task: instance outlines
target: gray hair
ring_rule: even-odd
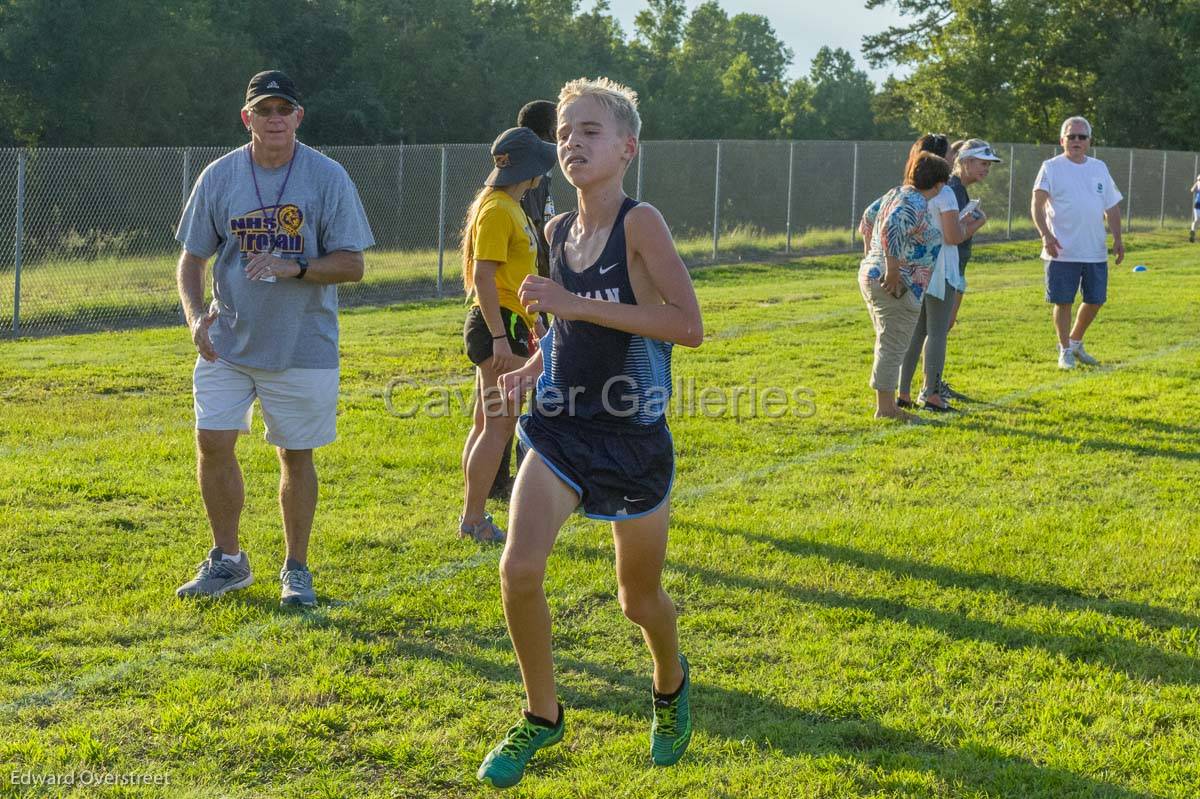
[[[1089,121],[1085,118],[1081,116],[1074,116],[1065,120],[1062,124],[1060,131],[1060,139],[1066,136],[1071,126],[1077,123],[1081,124],[1086,128],[1086,132],[1090,138],[1092,131],[1092,127]]]

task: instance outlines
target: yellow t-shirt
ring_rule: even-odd
[[[521,316],[531,330],[534,326],[534,316],[526,312],[519,300],[517,292],[526,275],[536,274],[537,240],[532,224],[519,204],[502,190],[494,189],[484,200],[475,219],[474,228],[473,261],[487,260],[499,262],[495,280],[500,305]],[[477,292],[472,305],[479,305]]]

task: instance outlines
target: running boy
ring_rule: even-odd
[[[701,314],[690,279],[660,212],[625,196],[622,187],[623,174],[636,155],[641,124],[634,91],[604,79],[571,81],[561,90],[558,106],[558,160],[569,182],[577,189],[578,211],[557,216],[546,226],[551,248],[551,278],[527,276],[518,294],[528,311],[553,314],[552,327],[524,368],[500,376],[500,386],[514,402],[537,383],[534,407],[518,422],[518,434],[532,454],[523,461],[515,484],[506,546],[500,565],[504,611],[523,679],[528,707],[503,740],[485,758],[476,776],[495,787],[515,786],[535,751],[563,739],[564,715],[556,693],[551,646],[551,622],[543,584],[548,556],[561,526],[578,506],[588,517],[612,522],[620,603],[625,616],[640,627],[653,659],[651,757],[657,765],[672,765],[683,755],[691,736],[688,663],[678,650],[675,607],[661,586],[674,467],[672,440],[664,416],[670,393],[671,344],[699,347],[703,337]]]

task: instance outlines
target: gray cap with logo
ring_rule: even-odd
[[[485,181],[485,185],[494,187],[513,185],[540,175],[544,175],[552,169],[556,161],[556,145],[541,140],[530,128],[516,127],[502,132],[492,144],[491,151],[495,167]]]

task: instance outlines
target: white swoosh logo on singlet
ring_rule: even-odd
[[[606,267],[602,267],[598,270],[601,275],[605,274],[613,269],[618,267],[619,265],[617,262]]]

